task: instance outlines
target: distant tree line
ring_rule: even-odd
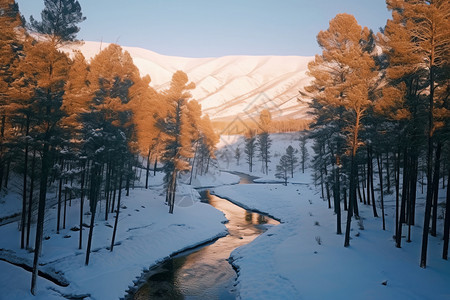
[[[359,25],[352,15],[340,14],[330,21],[329,28],[319,33],[317,39],[323,51],[309,65],[309,73],[314,81],[300,93],[302,97],[312,99],[310,106],[313,120],[309,137],[314,140],[314,165],[316,182],[321,185],[322,197],[327,199],[330,209],[333,203],[337,219],[337,233],[341,234],[341,204],[347,212],[344,246],[348,246],[350,242],[350,226],[352,217],[359,218],[358,200],[365,205],[371,205],[374,217],[382,216],[382,230],[386,228],[384,208],[384,195],[395,193],[395,246],[401,248],[403,230],[407,229],[406,238],[408,242],[412,240],[410,227],[416,225],[416,193],[419,189],[418,184],[426,185],[426,195],[423,230],[420,266],[426,268],[428,235],[436,236],[439,204],[438,193],[440,185],[447,188],[442,257],[447,260],[450,222],[450,196],[448,190],[450,166],[450,75],[450,3],[446,1],[416,1],[388,0],[387,5],[393,16],[378,35]],[[380,191],[377,198],[374,192],[378,187]]]
[[[35,239],[32,290],[34,294],[46,212],[54,204],[57,209],[56,233],[67,227],[66,214],[73,200],[80,201],[79,236],[79,248],[82,248],[84,220],[85,211],[91,212],[85,264],[89,263],[94,225],[99,203],[103,200],[105,208],[104,217],[106,221],[111,214],[116,214],[110,251],[113,250],[121,203],[122,189],[127,196],[137,177],[137,169],[142,167],[146,169],[145,187],[148,187],[150,162],[154,161],[154,170],[159,162],[164,166],[168,211],[173,214],[178,173],[190,171],[194,165],[204,173],[213,159],[217,140],[208,117],[202,116],[201,107],[191,96],[189,91],[196,87],[181,70],[175,73],[167,90],[158,92],[149,86],[150,76],[141,77],[129,53],[114,44],[109,45],[88,62],[79,50],[72,53],[62,52],[63,46],[74,41],[79,30],[78,24],[84,20],[78,0],[46,0],[40,21],[30,18],[30,23],[26,25],[14,0],[0,0],[0,190],[8,188],[8,182],[13,173],[22,177],[22,210],[20,226],[20,248],[31,248],[30,233],[33,213],[37,210],[37,227]],[[56,203],[49,202],[47,193],[49,187],[57,189]],[[28,33],[29,29],[40,34],[38,38]],[[146,166],[142,166],[142,157],[146,158]],[[89,205],[84,207],[86,199]]]

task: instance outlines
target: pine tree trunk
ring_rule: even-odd
[[[4,186],[6,190],[8,187],[9,178],[10,170],[11,162],[11,158],[8,158],[6,172],[5,178],[5,182]]]
[[[49,144],[45,141],[42,153],[42,162],[41,171],[40,188],[39,195],[38,214],[36,230],[35,246],[34,253],[33,268],[31,284],[31,293],[35,295],[36,284],[38,273],[38,266],[39,258],[41,251],[42,242],[43,236],[43,230],[45,215],[45,210],[47,187],[47,183],[50,166]],[[48,141],[49,137],[47,135],[46,140]]]
[[[174,170],[172,173],[169,189],[170,189],[169,198],[169,213],[172,214],[173,214],[174,208],[175,199],[176,187],[176,182],[177,172]]]
[[[328,174],[326,166],[324,166],[324,174],[327,179],[325,182],[326,197],[327,197],[328,208],[331,209],[331,203],[330,190],[328,180]]]
[[[400,169],[400,149],[397,154],[397,158],[395,164],[395,181],[396,197],[395,202],[396,200],[395,213],[395,240],[398,241],[399,229],[399,183],[400,177],[399,179]]]
[[[335,182],[336,180],[336,186],[334,196],[334,205],[336,214],[337,230],[337,234],[342,234],[341,223],[341,216],[340,197],[340,171],[339,164],[336,169],[336,177]]]
[[[63,221],[63,229],[67,228],[66,227],[66,223],[67,203],[67,199],[66,186],[64,189],[64,204]]]
[[[427,138],[428,140],[427,163],[427,189],[424,220],[422,242],[420,263],[420,267],[426,268],[427,262],[427,258],[428,238],[431,213],[432,199],[433,194],[432,179],[432,167],[433,145],[433,141],[434,119],[433,115],[434,103],[434,88],[435,90],[434,81],[434,69],[435,71],[434,62],[434,48],[432,48],[431,57],[429,63],[430,63],[429,70],[429,78],[430,88],[429,97],[428,120],[428,134]]]
[[[154,166],[154,176],[156,176],[156,172],[158,159],[156,156]]]
[[[91,211],[91,217],[89,231],[88,238],[88,242],[87,246],[85,264],[87,266],[89,264],[91,248],[92,244],[93,231],[95,219],[95,212]],[[96,210],[97,203],[94,204],[94,209]]]
[[[376,219],[378,216],[377,210],[376,207],[376,203],[374,194],[374,190],[373,167],[373,156],[372,147],[370,146],[368,152],[369,150],[368,157],[369,155],[368,162],[368,166],[370,169],[370,182],[371,190],[372,206],[373,214]]]
[[[357,197],[357,182],[359,182],[358,171],[357,164],[355,161],[355,167],[354,165],[355,171],[354,169],[355,174],[354,185],[355,187],[353,192],[354,194],[353,213],[353,214],[355,217],[355,219],[359,219],[359,211]],[[354,159],[356,159],[356,154],[355,157]]]
[[[436,237],[437,225],[437,214],[438,200],[439,184],[440,174],[439,176],[440,166],[441,144],[442,143],[438,142],[436,151],[436,155],[434,171],[433,189],[432,218],[432,222],[430,234],[431,236]]]
[[[118,172],[116,171],[113,172],[114,176],[114,185],[112,198],[111,213],[115,212],[114,211],[115,204],[116,198],[117,182],[118,175],[116,173]],[[122,169],[119,171],[122,172]]]
[[[26,219],[27,187],[27,179],[28,173],[27,175],[28,167],[28,150],[29,152],[28,138],[30,123],[29,116],[27,115],[26,125],[25,140],[25,144],[24,167],[23,176],[22,203],[22,207],[21,230],[21,249],[25,249],[25,237],[26,223]],[[28,210],[31,210],[31,207],[29,207]],[[5,183],[5,187],[6,189],[6,185]]]
[[[372,175],[372,171],[370,167],[371,165],[370,157],[369,152],[369,145],[367,148],[367,184],[367,204],[370,205],[371,205],[371,199],[370,197],[371,193],[370,183],[370,179]]]
[[[387,193],[390,194],[391,192],[391,182],[390,169],[389,152],[388,150],[386,153],[386,177],[387,189]]]
[[[110,187],[111,173],[111,161],[109,158],[108,161],[106,168],[106,173],[105,192],[105,221],[109,220],[108,219],[108,215],[110,207],[109,194]]]
[[[146,174],[146,178],[145,189],[148,189],[149,174],[150,168],[150,159],[151,153],[150,149],[149,149],[147,157]]]
[[[444,239],[443,252],[443,259],[447,260],[448,258],[449,239],[450,223],[450,168],[448,169],[449,173],[447,179],[448,180],[447,184],[446,203],[445,215],[444,230],[444,234],[443,241]]]
[[[190,185],[192,184],[193,172],[195,165],[198,149],[198,143],[197,141],[196,146],[193,159],[192,165],[190,173],[190,177],[189,184]]]
[[[405,146],[404,153],[404,158],[403,177],[402,196],[401,201],[401,205],[399,218],[398,227],[396,238],[396,246],[397,248],[401,248],[402,229],[402,225],[406,222],[405,211],[408,194],[409,174],[408,159],[409,161],[407,154],[407,149]]]
[[[414,225],[415,223],[415,212],[417,187],[418,171],[418,156],[419,155],[415,154],[414,155],[411,159],[411,164],[410,162],[411,170],[409,174],[410,174],[409,193],[410,191],[409,201],[411,207],[410,212],[408,218],[408,225]]]
[[[344,187],[343,191],[344,193],[343,197],[344,199],[343,198],[344,202],[344,211],[347,211],[348,210],[347,199],[347,188]]]
[[[86,163],[84,163],[82,172],[81,177],[81,181],[80,185],[81,185],[80,205],[80,215],[79,224],[80,228],[79,241],[79,248],[81,251],[82,247],[82,243],[83,237],[82,231],[83,233],[83,224],[84,204],[84,197],[85,191],[84,191],[86,168]]]
[[[119,216],[121,200],[122,179],[122,172],[120,172],[119,181],[119,187],[117,205],[116,216],[115,221],[112,238],[111,243],[110,251],[112,252],[114,246],[117,228]]]
[[[130,187],[130,183],[131,177],[130,179],[132,172],[132,168],[131,161],[128,161],[128,168],[126,184],[126,196],[129,196]]]
[[[324,183],[323,176],[322,167],[320,170],[320,176],[321,192],[321,196],[323,200],[325,199],[324,192]]]
[[[350,246],[350,240],[351,220],[353,215],[354,207],[353,207],[356,201],[356,196],[355,171],[356,167],[355,158],[352,152],[351,161],[350,183],[349,200],[349,204],[347,212],[346,230],[345,233],[344,247],[346,247]]]
[[[381,154],[379,155],[377,155],[377,161],[379,173],[380,189],[381,208],[382,212],[382,226],[383,230],[386,230],[385,223],[384,203],[383,183],[382,168],[382,158]]]
[[[0,191],[2,190],[3,182],[4,169],[5,165],[3,153],[4,135],[6,120],[6,116],[4,115],[2,115],[1,125],[0,132]]]
[[[59,182],[58,194],[57,213],[57,229],[56,233],[59,234],[60,230],[61,218],[61,210],[62,192],[62,170],[64,163],[62,159],[61,162],[61,172]]]
[[[91,217],[89,231],[87,248],[86,253],[85,265],[89,264],[90,255],[92,243],[93,232],[95,220],[95,216],[96,212],[99,193],[99,187],[101,180],[99,180],[101,169],[95,162],[93,162],[91,178],[90,194],[89,196]]]
[[[27,226],[26,249],[30,248],[29,247],[30,234],[31,220],[32,215],[33,199],[34,188],[35,174],[35,166],[36,154],[36,150],[34,147],[33,152],[33,156],[31,166],[30,190],[29,195],[28,209]]]
[[[362,195],[363,193],[361,191],[361,185],[359,179],[358,179],[357,183],[357,187],[358,197],[360,201],[360,203],[363,203],[363,199]],[[364,200],[364,205],[365,203],[365,198]]]

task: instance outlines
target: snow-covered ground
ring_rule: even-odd
[[[327,209],[327,204],[321,199],[314,185],[304,185],[256,184],[214,188],[214,193],[246,207],[267,213],[281,220],[282,224],[272,228],[259,237],[253,242],[234,251],[232,255],[235,265],[239,268],[238,291],[242,299],[428,299],[450,299],[450,262],[441,259],[442,243],[442,232],[435,238],[430,237],[428,269],[423,270],[419,266],[421,239],[421,225],[414,226],[412,234],[413,238],[412,244],[404,242],[401,250],[395,247],[393,237],[393,220],[392,208],[386,211],[387,231],[381,231],[381,218],[373,218],[370,207],[360,205],[361,222],[352,221],[351,247],[343,248],[343,235],[336,235],[336,220],[332,210]],[[343,229],[345,229],[345,216],[343,218]],[[387,285],[382,285],[385,280]]]
[[[30,292],[31,273],[20,268],[0,260],[0,299],[64,299],[62,295],[90,295],[89,299],[117,299],[123,296],[128,288],[142,272],[172,254],[226,234],[226,229],[222,222],[226,220],[223,214],[212,207],[199,201],[199,194],[190,186],[180,184],[177,193],[176,207],[173,215],[168,214],[168,208],[164,203],[164,193],[162,189],[162,176],[150,177],[151,188],[147,190],[139,188],[130,191],[130,196],[123,198],[116,239],[116,245],[113,252],[109,251],[114,221],[113,214],[109,214],[108,222],[104,216],[104,207],[99,206],[89,266],[84,266],[85,250],[88,228],[83,229],[83,250],[78,250],[79,232],[69,230],[79,223],[79,201],[73,201],[68,211],[66,228],[56,235],[56,208],[50,209],[46,215],[44,236],[48,238],[43,243],[43,251],[40,261],[43,270],[54,274],[58,273],[71,284],[65,289],[39,276],[37,286],[37,296],[33,297]],[[17,221],[0,227],[0,258],[31,264],[34,254],[20,248],[20,238]],[[215,176],[210,178],[204,177],[206,185],[219,184],[227,184],[237,182],[237,176],[216,171]],[[194,183],[201,185],[202,178],[198,177]],[[86,214],[84,222],[88,224],[90,216]],[[34,243],[34,227],[31,236]]]

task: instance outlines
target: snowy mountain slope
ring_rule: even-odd
[[[306,105],[297,101],[298,91],[312,80],[306,75],[307,65],[314,57],[286,56],[228,56],[216,58],[189,58],[166,56],[141,48],[123,47],[123,49],[129,52],[142,75],[150,74],[152,80],[151,85],[158,90],[167,88],[173,73],[178,70],[184,71],[188,76],[190,80],[196,83],[197,87],[192,93],[194,98],[202,105],[203,112],[209,114],[212,119],[225,119],[238,116],[242,119],[257,116],[261,110],[266,108],[270,110],[274,119],[281,118],[303,118],[306,113]],[[96,55],[101,49],[107,47],[107,43],[91,42],[86,42],[82,45],[72,45],[71,49],[79,49],[89,59]]]

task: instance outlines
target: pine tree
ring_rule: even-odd
[[[302,173],[304,173],[305,167],[306,162],[308,159],[309,154],[306,145],[307,139],[307,135],[305,134],[300,137],[300,155],[301,159]]]
[[[241,151],[239,147],[237,147],[235,151],[235,156],[234,156],[236,159],[238,167],[239,165],[241,155]]]
[[[312,85],[307,87],[307,91],[312,94],[316,102],[324,106],[336,107],[342,109],[342,116],[348,125],[344,127],[342,133],[346,135],[348,148],[347,154],[350,158],[350,197],[345,241],[344,245],[349,246],[350,221],[354,211],[357,207],[356,195],[357,187],[357,166],[356,157],[357,151],[361,144],[359,134],[362,128],[362,120],[371,104],[369,96],[377,75],[374,71],[374,62],[366,46],[373,34],[366,28],[362,29],[353,16],[346,14],[339,14],[331,21],[328,29],[319,33],[317,39],[323,51],[322,55],[316,55],[315,60],[308,65],[309,73],[314,79]]]
[[[289,166],[289,170],[291,174],[291,178],[293,178],[295,169],[298,165],[298,159],[295,154],[298,152],[298,151],[294,149],[291,145],[289,145],[286,150],[286,154]]]
[[[32,29],[39,33],[47,35],[53,43],[58,44],[68,41],[74,41],[80,29],[77,25],[86,19],[82,14],[80,3],[76,0],[44,0],[45,7],[41,13],[41,21],[36,21],[32,15],[30,18],[30,24]]]
[[[286,148],[286,154],[282,155],[280,159],[279,163],[276,167],[277,172],[275,173],[275,177],[284,180],[284,185],[287,186],[288,174],[290,170],[290,163],[288,153],[287,155],[288,150]]]
[[[262,169],[263,173],[268,174],[268,164],[270,161],[270,149],[272,142],[268,132],[264,131],[257,135],[257,140],[256,144],[259,151],[259,157],[262,163]]]
[[[256,137],[253,131],[249,130],[246,134],[244,138],[244,144],[245,142],[244,149],[244,153],[246,154],[246,158],[249,168],[249,172],[252,172],[253,168],[253,160],[254,158],[257,145],[256,142]]]
[[[52,43],[44,42],[34,44],[30,44],[25,48],[26,58],[25,60],[27,67],[23,69],[25,76],[36,81],[36,89],[34,94],[36,109],[36,130],[38,133],[36,137],[38,144],[40,144],[41,158],[41,166],[39,201],[37,227],[36,233],[31,291],[34,295],[38,268],[38,261],[41,249],[45,211],[47,186],[48,178],[53,159],[53,149],[59,144],[61,135],[60,130],[60,122],[65,113],[61,110],[64,92],[64,85],[66,80],[69,67],[69,62],[67,56],[56,49]]]
[[[170,88],[164,93],[169,109],[167,115],[163,119],[159,119],[158,125],[164,134],[163,141],[165,146],[162,156],[162,161],[164,163],[166,194],[166,201],[169,206],[169,213],[173,214],[175,202],[176,186],[177,176],[180,171],[184,171],[190,169],[188,158],[193,157],[192,140],[192,136],[190,136],[190,124],[188,123],[187,108],[187,104],[188,100],[191,96],[189,91],[195,88],[195,83],[188,83],[188,78],[186,74],[180,71],[178,71],[173,75]]]

